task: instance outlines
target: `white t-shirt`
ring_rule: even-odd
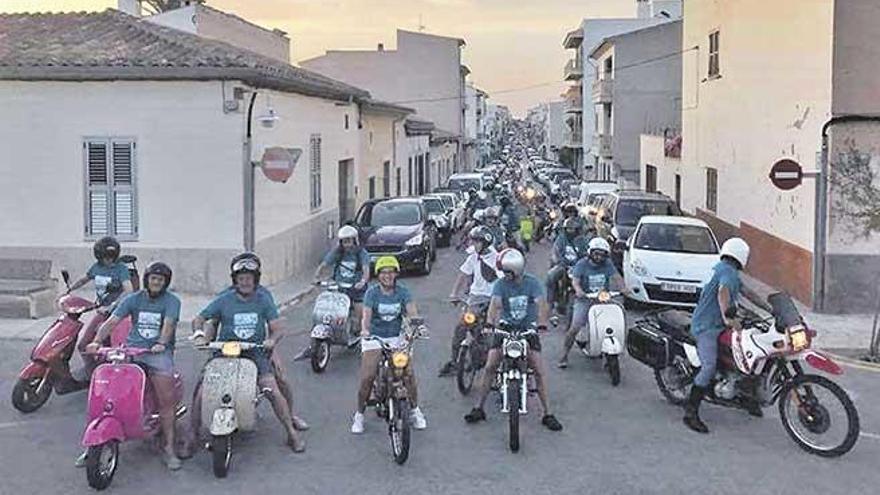
[[[495,272],[496,280],[501,278],[504,275],[496,269],[496,263],[499,254],[494,247],[490,247],[482,256],[478,255],[472,246],[467,249],[468,256],[459,269],[462,273],[473,277],[469,292],[473,296],[482,296],[491,297],[495,281],[490,282],[485,279],[481,267],[481,261],[490,267]]]

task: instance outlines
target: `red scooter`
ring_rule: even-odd
[[[30,359],[20,372],[12,393],[12,405],[22,413],[31,413],[43,406],[49,398],[54,389],[59,396],[88,388],[88,381],[78,381],[72,376],[69,364],[70,358],[75,350],[78,337],[83,325],[81,318],[85,313],[92,312],[103,305],[99,302],[94,302],[69,294],[61,297],[58,301],[62,314],[54,321],[31,351]],[[130,317],[119,322],[113,330],[111,338],[111,345],[117,345],[125,341],[131,327]],[[137,291],[140,285],[135,256],[122,256],[119,260],[128,265],[133,286]],[[69,289],[70,275],[66,270],[62,270],[62,278]]]
[[[97,490],[102,490],[110,486],[118,464],[120,443],[129,440],[148,438],[158,438],[161,428],[158,405],[151,383],[142,367],[131,362],[132,358],[151,352],[147,349],[129,348],[119,346],[101,348],[96,353],[106,361],[97,367],[93,374],[89,391],[87,425],[82,438],[82,445],[88,449],[86,461],[86,473],[89,486]],[[175,373],[174,397],[178,405],[175,411],[178,419],[187,412],[183,402],[183,383],[179,374]]]

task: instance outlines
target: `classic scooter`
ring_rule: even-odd
[[[209,448],[212,453],[213,473],[218,478],[226,477],[231,464],[233,443],[233,437],[236,432],[246,432],[255,430],[257,416],[256,411],[258,402],[272,390],[258,388],[258,369],[252,360],[241,358],[241,351],[264,349],[261,344],[231,341],[225,342],[212,342],[197,348],[214,352],[219,351],[219,355],[207,362],[204,368],[201,389],[201,416],[203,425],[208,425],[211,438]]]
[[[82,316],[102,306],[101,300],[94,302],[67,293],[57,300],[61,313],[32,349],[29,361],[21,370],[12,391],[12,406],[24,414],[36,411],[46,403],[54,389],[59,396],[88,388],[88,381],[81,381],[74,378],[71,372],[69,362],[75,350],[79,334],[84,325]],[[131,326],[130,318],[126,318],[114,327],[111,336],[111,345],[115,346],[125,341]],[[137,291],[140,283],[136,265],[137,258],[133,256],[122,256],[120,260],[129,266],[130,279]],[[68,289],[70,288],[70,273],[66,270],[61,270],[62,277]]]
[[[133,358],[150,352],[149,349],[118,347],[101,347],[96,353],[106,361],[99,365],[93,373],[89,391],[87,425],[82,440],[82,445],[87,448],[86,473],[89,486],[97,490],[106,489],[111,483],[119,463],[119,444],[125,441],[148,438],[157,438],[162,430],[157,401],[151,383],[142,367],[131,362]],[[178,420],[187,412],[183,403],[183,384],[179,373],[174,373],[175,385],[174,395],[177,405],[175,413]]]
[[[315,285],[327,289],[316,298],[312,314],[311,342],[309,351],[313,372],[322,373],[329,365],[331,344],[352,348],[360,342],[359,332],[354,331],[357,324],[352,316],[353,305],[348,295],[340,291],[351,287],[351,285],[340,284],[334,281],[321,281]]]
[[[612,298],[619,296],[619,292],[600,291],[586,294],[587,298],[595,301],[588,313],[588,329],[581,329],[576,342],[582,353],[589,358],[595,358],[604,357],[604,366],[610,377],[613,386],[617,386],[620,382],[621,377],[620,373],[619,356],[623,353],[625,342],[625,314],[621,305],[614,302]]]

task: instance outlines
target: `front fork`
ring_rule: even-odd
[[[519,414],[524,415],[528,413],[527,406],[528,387],[526,385],[526,381],[528,377],[526,373],[522,373],[517,369],[508,369],[502,373],[501,387],[502,403],[501,413],[510,413],[508,391],[509,389],[508,384],[510,379],[517,379],[519,383],[520,405]]]

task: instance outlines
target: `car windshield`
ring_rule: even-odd
[[[476,178],[450,178],[448,182],[448,187],[453,189],[464,190],[468,190],[472,188],[479,189],[481,188],[481,183],[480,179]]]
[[[631,227],[635,227],[643,216],[656,215],[677,215],[673,203],[665,201],[628,200],[630,201],[621,201],[617,209],[615,220],[618,225]]]
[[[426,210],[429,214],[441,214],[445,213],[445,209],[443,205],[441,200],[437,198],[423,198]]]
[[[694,254],[718,254],[716,243],[709,229],[701,226],[647,223],[642,225],[634,242],[635,249]]]
[[[420,213],[420,209],[416,203],[406,202],[382,202],[375,205],[372,209],[370,226],[377,227],[392,226],[415,225],[421,222]]]
[[[446,195],[445,194],[440,196],[439,197],[443,204],[446,209],[450,209],[454,208],[454,202],[452,196]]]

